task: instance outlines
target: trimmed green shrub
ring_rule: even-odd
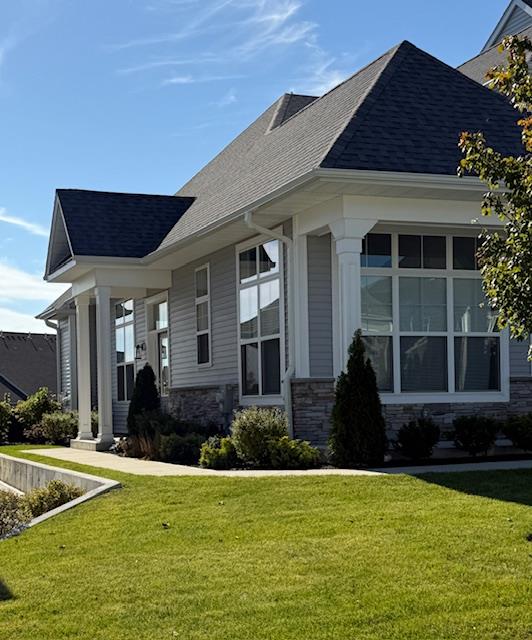
[[[238,466],[239,461],[233,441],[230,437],[226,437],[212,436],[202,445],[201,449],[199,462],[202,467],[217,470],[226,470]]]
[[[396,443],[396,449],[401,453],[407,457],[415,460],[428,458],[432,455],[433,449],[439,440],[440,436],[440,429],[431,418],[419,418],[401,426],[399,431]]]
[[[56,400],[55,396],[49,393],[47,387],[43,387],[25,400],[18,402],[13,411],[16,418],[22,427],[22,429],[29,429],[35,425],[40,424],[44,415],[61,411],[61,403]]]
[[[511,440],[515,447],[528,451],[532,451],[532,414],[527,414],[525,415],[513,416],[509,418],[503,429],[505,436]]]
[[[31,514],[28,509],[23,496],[20,496],[10,491],[0,491],[0,539],[20,532],[28,523],[31,519]]]
[[[269,446],[271,467],[274,469],[306,469],[318,467],[320,463],[320,454],[319,450],[311,446],[309,442],[300,440],[292,439],[288,436],[283,436],[279,439],[270,441]]]
[[[68,445],[71,439],[76,437],[78,432],[78,418],[76,413],[60,411],[43,415],[40,424],[24,431],[25,439],[31,442],[43,444]]]
[[[238,456],[243,462],[253,465],[262,466],[270,464],[270,450],[269,445],[271,441],[278,440],[284,436],[288,436],[288,421],[286,413],[276,408],[266,408],[250,407],[236,412],[231,426],[231,437]]]
[[[138,435],[136,431],[137,425],[136,417],[144,413],[160,413],[160,398],[156,383],[155,373],[149,364],[146,364],[137,374],[128,412],[127,423],[128,431],[130,435]]]
[[[84,492],[78,487],[72,484],[68,484],[59,480],[52,480],[47,486],[34,489],[22,498],[32,518],[37,517],[74,499],[81,496]]]
[[[12,408],[10,403],[6,400],[0,402],[0,444],[4,444],[9,442],[9,435],[12,419]]]
[[[493,419],[488,417],[477,415],[458,417],[454,422],[454,440],[457,447],[463,449],[473,456],[480,454],[486,455],[489,449],[493,446],[498,430],[498,423]]]
[[[375,374],[370,360],[366,356],[361,332],[357,331],[350,346],[347,370],[341,373],[337,381],[329,445],[332,460],[339,467],[354,467],[360,465],[378,464],[383,462],[387,444],[385,432],[385,424]]]
[[[201,447],[205,440],[203,436],[197,433],[190,433],[183,435],[173,433],[168,435],[160,435],[158,445],[158,457],[161,461],[187,465],[192,465],[197,464],[199,460]]]

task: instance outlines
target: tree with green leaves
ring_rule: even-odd
[[[332,415],[332,424],[329,445],[333,460],[337,466],[346,467],[377,464],[383,463],[386,446],[385,426],[375,373],[370,360],[366,356],[364,344],[360,329],[355,335],[349,350],[349,355],[346,371],[342,372],[337,381],[335,393],[335,403]]]
[[[155,373],[150,365],[146,364],[143,368],[138,371],[129,407],[127,421],[128,431],[130,435],[135,435],[137,428],[136,417],[144,413],[151,413],[160,411],[160,398],[157,387]]]
[[[507,64],[489,70],[487,77],[490,87],[504,95],[521,115],[518,124],[522,131],[523,153],[517,157],[504,155],[496,151],[488,145],[482,133],[462,132],[459,145],[464,155],[458,170],[459,175],[471,174],[479,177],[487,186],[489,190],[484,196],[481,209],[484,216],[496,215],[504,224],[504,231],[484,231],[478,256],[485,292],[492,307],[498,310],[499,328],[509,327],[513,338],[526,339],[532,332],[532,97],[532,78],[528,64],[532,53],[532,44],[527,37],[510,36],[503,40],[498,50],[507,52]]]

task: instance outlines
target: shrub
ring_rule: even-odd
[[[510,417],[505,426],[504,427],[504,433],[512,442],[516,447],[527,451],[532,451],[532,414],[523,415]]]
[[[346,373],[342,372],[337,380],[329,445],[333,462],[339,466],[352,467],[362,464],[382,463],[386,449],[385,424],[374,370],[369,359],[365,355],[365,350],[361,332],[357,331],[350,347]]]
[[[202,467],[219,470],[224,470],[233,468],[238,466],[239,461],[233,441],[230,437],[221,438],[218,436],[212,436],[202,445],[201,449],[199,462]]]
[[[262,466],[270,464],[270,452],[269,445],[271,441],[276,440],[288,435],[288,422],[286,413],[276,408],[263,408],[251,407],[235,413],[231,428],[232,441],[238,456],[242,461],[253,465]]]
[[[65,445],[69,444],[70,439],[75,438],[78,432],[78,418],[76,413],[59,411],[43,415],[40,424],[24,431],[25,438],[31,442],[44,444]]]
[[[203,436],[197,433],[190,433],[183,435],[172,433],[173,434],[159,436],[158,451],[158,457],[161,461],[187,465],[197,464],[200,456],[201,445],[206,441]]]
[[[146,364],[137,374],[128,412],[127,423],[128,431],[130,435],[137,435],[136,429],[137,425],[136,417],[144,413],[159,413],[160,409],[160,399],[156,384],[156,379],[154,371],[149,364]]]
[[[26,507],[32,518],[35,518],[72,500],[83,495],[83,491],[78,487],[72,484],[68,484],[58,480],[52,480],[47,486],[34,489],[23,498]]]
[[[319,450],[311,446],[309,442],[305,441],[292,439],[288,436],[284,436],[277,440],[273,440],[269,443],[271,467],[274,469],[305,469],[314,468],[318,466],[320,462],[320,454]]]
[[[494,419],[487,417],[478,415],[458,417],[454,422],[454,438],[456,446],[467,451],[470,455],[475,456],[480,453],[486,455],[488,451],[494,444],[498,429],[498,424]]]
[[[14,535],[23,529],[31,519],[31,514],[27,508],[24,498],[10,491],[0,491],[0,539],[4,538],[10,535]]]
[[[23,401],[18,402],[13,411],[14,416],[19,425],[22,430],[27,429],[40,424],[44,415],[61,411],[61,404],[55,398],[55,396],[51,395],[46,387],[42,387],[35,393]]]
[[[12,419],[12,408],[10,404],[7,400],[0,402],[0,444],[4,444],[9,442],[9,435]]]
[[[440,429],[431,418],[420,418],[403,425],[399,431],[396,444],[397,450],[407,457],[416,460],[431,457],[433,450],[440,437]]]

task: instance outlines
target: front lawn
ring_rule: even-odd
[[[52,463],[119,479],[124,488],[72,509],[15,538],[0,542],[0,638],[52,640],[113,640],[118,639],[337,640],[528,639],[532,637],[532,543],[525,538],[532,532],[532,471],[479,472],[463,474],[442,474],[415,479],[410,477],[158,478],[132,476],[57,462]],[[0,447],[1,452],[20,455],[15,447]]]

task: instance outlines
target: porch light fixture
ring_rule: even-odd
[[[146,346],[145,342],[143,342],[136,345],[136,360],[140,360],[143,359],[143,355],[146,351]]]

